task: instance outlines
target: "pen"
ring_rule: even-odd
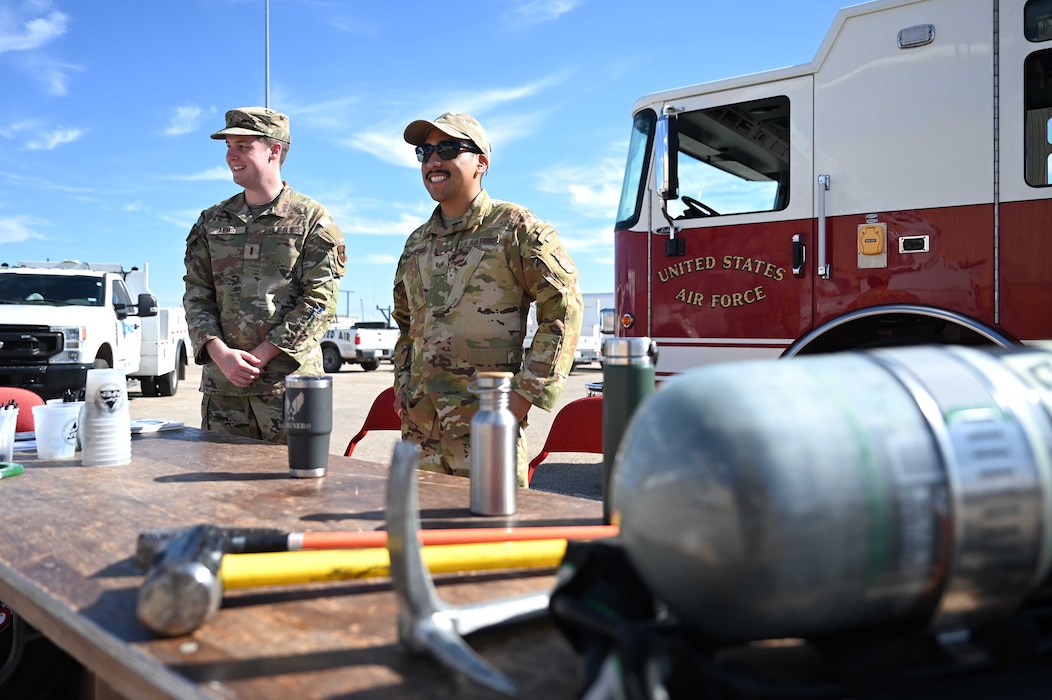
[[[12,477],[23,473],[24,467],[21,463],[11,462],[0,462],[0,479]]]

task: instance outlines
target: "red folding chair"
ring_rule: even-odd
[[[19,408],[18,416],[16,422],[16,432],[33,432],[35,426],[32,407],[46,404],[45,400],[33,391],[18,387],[0,386],[0,406],[6,405],[12,399]]]
[[[394,409],[394,387],[388,387],[375,398],[360,430],[349,442],[343,456],[351,457],[356,446],[366,435],[370,430],[401,430],[401,421]]]
[[[602,425],[602,395],[579,398],[565,405],[555,416],[541,452],[529,463],[528,482],[532,481],[535,468],[552,452],[580,452],[602,454],[603,448]]]

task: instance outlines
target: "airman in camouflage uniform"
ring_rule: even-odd
[[[490,144],[480,124],[469,115],[446,113],[433,121],[417,120],[405,128],[404,139],[416,146],[425,186],[438,205],[429,220],[409,236],[398,264],[395,278],[393,315],[401,331],[394,355],[396,408],[401,414],[403,437],[422,446],[421,469],[463,475],[470,473],[470,425],[479,403],[469,387],[479,371],[503,371],[513,373],[510,407],[520,421],[517,462],[518,484],[525,487],[528,468],[524,431],[529,406],[552,410],[571,370],[584,310],[577,270],[554,228],[520,205],[490,199],[480,182],[490,163]],[[538,328],[528,355],[524,357],[523,344],[529,307],[535,300]]]
[[[287,116],[269,109],[252,107],[228,111],[225,128],[211,137],[227,141],[227,159],[236,183],[245,187],[245,191],[202,212],[186,239],[184,306],[196,362],[202,365],[202,429],[285,443],[283,412],[284,377],[290,374],[323,375],[320,341],[335,314],[340,276],[344,273],[346,258],[343,235],[323,205],[293,190],[279,176],[290,140]]]

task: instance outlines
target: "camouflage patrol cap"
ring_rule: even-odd
[[[226,111],[226,128],[211,135],[212,139],[223,139],[230,135],[267,136],[290,144],[289,119],[285,114],[263,107],[245,107]]]
[[[423,145],[426,141],[428,133],[435,128],[455,138],[470,140],[484,152],[487,157],[491,154],[491,146],[485,131],[479,122],[469,115],[451,112],[447,112],[438,117],[434,121],[418,120],[414,121],[407,126],[404,132],[404,138],[406,142],[415,146]]]

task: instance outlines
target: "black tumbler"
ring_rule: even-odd
[[[290,477],[320,477],[325,475],[329,456],[330,435],[332,428],[332,378],[328,376],[289,375],[285,379],[284,411],[288,450]]]

